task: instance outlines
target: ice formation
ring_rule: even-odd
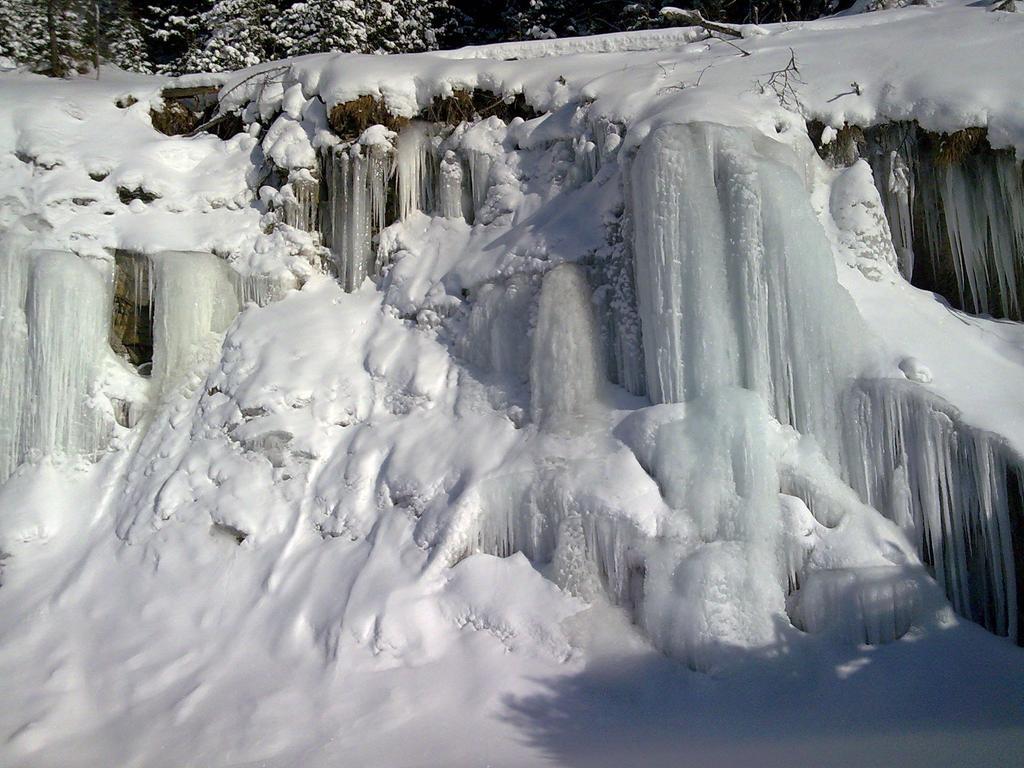
[[[0,481],[5,480],[17,465],[28,458],[63,453],[93,454],[103,445],[111,427],[97,391],[99,377],[107,356],[110,293],[106,275],[106,264],[89,264],[70,252],[33,250],[26,240],[10,235],[0,243],[3,272],[0,276],[0,331],[3,341],[0,350]]]
[[[399,132],[395,157],[395,165],[397,177],[398,213],[399,220],[404,220],[414,211],[433,212],[433,177],[434,164],[432,139],[430,125],[422,121],[412,121]]]
[[[600,397],[602,374],[599,342],[591,298],[592,291],[584,271],[578,265],[564,264],[556,267],[545,276],[541,292],[531,360],[531,402],[535,421],[544,424],[564,423],[566,419],[584,414]]]
[[[924,562],[930,566],[958,612],[999,633],[1015,640],[1021,637],[1021,620],[1017,597],[1024,577],[1019,566],[1020,531],[1024,529],[1024,487],[1021,475],[1022,460],[999,438],[963,424],[955,410],[919,387],[899,380],[860,381],[847,397],[845,407],[858,428],[850,443],[849,480],[866,501],[913,534]]]
[[[836,408],[849,376],[860,363],[858,318],[851,302],[838,286],[831,250],[809,204],[807,190],[795,169],[798,160],[785,147],[731,128],[707,123],[660,127],[643,145],[633,166],[631,180],[638,302],[641,320],[648,392],[653,402],[681,402],[707,395],[724,386],[739,386],[761,394],[777,419],[817,438],[835,458],[839,456],[839,427]]]
[[[915,128],[909,139],[895,127],[868,130],[868,162],[855,160],[850,129],[827,128],[849,165],[831,169],[818,161],[799,117],[749,87],[779,48],[775,29],[749,29],[750,58],[713,39],[674,49],[566,57],[560,43],[409,58],[304,56],[270,78],[225,75],[225,100],[243,116],[247,133],[226,142],[211,136],[153,139],[143,111],[134,152],[153,152],[148,162],[114,161],[115,147],[79,163],[77,138],[53,148],[0,120],[17,193],[49,218],[48,252],[8,235],[0,259],[0,480],[28,462],[0,491],[39,501],[62,474],[37,458],[68,453],[99,459],[66,481],[91,486],[89,532],[107,560],[75,550],[76,570],[126,587],[123,606],[62,572],[59,601],[14,570],[17,604],[88,617],[128,613],[123,673],[133,686],[151,669],[131,654],[151,652],[154,621],[173,621],[168,657],[201,665],[174,717],[204,717],[226,700],[209,669],[245,676],[272,663],[300,669],[336,703],[333,673],[417,674],[470,647],[518,664],[521,652],[572,665],[587,622],[611,610],[632,642],[704,671],[756,658],[790,674],[809,658],[897,665],[923,643],[961,642],[960,659],[1010,644],[958,623],[954,611],[1020,643],[1024,508],[1020,435],[1002,429],[972,385],[930,342],[958,323],[977,350],[978,376],[1021,375],[1019,327],[943,310],[899,275],[957,290],[965,307],[1019,316],[1020,188],[1008,151],[974,151],[945,166]],[[834,88],[831,29],[797,28],[806,112],[837,126],[855,118]],[[508,123],[495,116],[449,125],[424,121],[436,99],[471,85],[531,105]],[[354,135],[331,134],[330,109],[368,96],[394,120]],[[25,690],[64,684],[46,665],[16,664]],[[100,81],[92,107],[109,125],[128,124]],[[879,112],[901,100],[874,85],[856,96]],[[5,547],[30,528],[3,511],[0,538]],[[93,119],[49,114],[72,137]],[[1005,108],[990,115],[993,140],[1016,118]],[[121,199],[142,188],[163,193],[150,202]],[[857,39],[876,53],[880,23]],[[926,26],[945,11],[915,12],[913,23]],[[887,651],[860,649],[910,636]],[[912,104],[942,104],[933,91]],[[982,114],[975,101],[956,114]]]
[[[385,225],[389,181],[393,173],[393,153],[389,144],[374,143],[364,146],[359,144],[335,146],[328,149],[325,164],[325,176],[328,187],[328,199],[323,212],[323,231],[325,242],[331,249],[336,273],[347,290],[358,288],[367,277],[378,272],[372,239]]]
[[[912,123],[895,123],[867,131],[868,155],[882,197],[905,278],[938,291],[969,311],[1020,319],[1022,314],[1024,259],[1024,169],[1012,151],[992,151],[976,131],[963,141],[973,144],[965,150],[944,146],[944,141],[954,145],[958,136],[940,139],[926,133]]]
[[[152,257],[150,272],[153,287],[154,335],[153,376],[163,390],[172,387],[195,371],[202,370],[202,363],[217,354],[223,333],[239,311],[239,279],[225,262],[212,254],[184,252],[163,252]]]

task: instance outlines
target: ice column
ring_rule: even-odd
[[[851,419],[849,472],[851,484],[867,502],[898,523],[911,529],[924,562],[929,565],[958,613],[1019,642],[1022,636],[1018,599],[1021,577],[1017,564],[1024,552],[1014,552],[1015,541],[1022,548],[1024,498],[1021,483],[1021,461],[997,436],[965,426],[952,407],[913,384],[896,380],[861,381],[849,394],[844,409]]]
[[[97,374],[104,360],[109,324],[110,287],[100,270],[70,253],[55,251],[26,252],[13,238],[5,240],[0,281],[0,481],[5,480],[17,465],[33,454],[95,453],[107,440],[110,424],[94,401]]]
[[[584,269],[574,264],[561,264],[545,275],[541,291],[536,329],[534,333],[530,375],[532,412],[536,423],[548,425],[563,425],[572,417],[584,414],[597,398],[602,380],[599,343],[591,298],[592,294]]]
[[[760,393],[776,418],[816,437],[830,456],[838,457],[839,434],[836,407],[851,366],[858,365],[858,314],[837,281],[831,248],[813,212],[793,155],[789,166],[780,161],[789,151],[768,139],[718,125],[700,123],[660,127],[644,142],[632,167],[630,184],[638,301],[641,318],[648,393],[654,402],[685,402],[727,386],[738,386]]]
[[[438,214],[446,218],[464,218],[467,210],[464,201],[464,176],[462,164],[455,152],[448,150],[440,161],[438,175]]]
[[[219,348],[220,336],[229,326],[240,309],[240,287],[238,277],[223,260],[210,253],[168,251],[151,257],[151,274],[154,311],[154,333],[153,375],[163,392],[180,383],[183,377],[201,367]]]
[[[421,121],[412,121],[400,131],[398,138],[395,162],[397,175],[398,199],[398,213],[400,219],[405,220],[413,210],[430,212],[432,207],[434,155],[429,123]]]
[[[357,289],[367,277],[377,273],[382,265],[376,263],[373,247],[373,236],[386,225],[388,183],[393,172],[393,163],[389,150],[379,145],[364,147],[357,145],[332,147],[325,163],[329,190],[328,217],[330,222],[323,228],[332,252],[339,280],[348,291]]]
[[[652,468],[667,503],[685,524],[669,521],[665,539],[647,559],[641,622],[656,645],[698,669],[708,669],[721,661],[730,648],[765,646],[773,640],[774,618],[783,613],[786,577],[782,568],[778,470],[768,443],[769,419],[764,402],[753,392],[725,387],[687,404],[685,418],[660,425],[655,434]],[[670,547],[672,529],[695,530],[698,545]]]

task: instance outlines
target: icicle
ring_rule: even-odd
[[[229,326],[240,309],[240,287],[236,273],[221,259],[210,253],[168,251],[152,256],[150,272],[154,275],[154,341],[153,376],[163,392],[181,383],[184,378],[200,369],[219,350],[220,336]]]
[[[1019,641],[1018,582],[1012,542],[1022,527],[1020,473],[1021,461],[996,436],[967,427],[949,405],[911,383],[892,380],[862,381],[849,395],[843,410],[850,415],[847,469],[850,482],[866,502],[905,526],[909,520],[923,561],[930,566],[957,611],[997,633]]]
[[[472,204],[472,222],[480,221],[480,216],[486,202],[490,186],[490,176],[493,163],[493,158],[488,154],[482,151],[474,149],[465,149],[469,170],[469,176]]]
[[[24,245],[8,238],[3,255],[3,268],[0,274],[0,450],[0,482],[6,479],[17,465],[34,454],[96,453],[108,439],[110,425],[94,402],[96,376],[107,350],[111,293],[108,280],[98,270],[71,253],[56,251],[25,252]]]
[[[906,123],[880,127],[867,132],[870,161],[905,277],[916,285],[943,293],[949,300],[970,311],[1021,319],[1024,308],[1024,174],[1012,153],[984,149],[960,158],[942,157],[935,137],[927,137],[913,124]],[[914,253],[914,242],[922,252]]]
[[[529,278],[520,274],[514,276],[505,284],[487,284],[480,289],[470,313],[467,332],[459,341],[459,353],[486,370],[490,370],[522,380],[529,379],[530,346],[529,337],[530,309],[535,295]]]
[[[596,176],[599,160],[597,145],[584,135],[572,139],[573,165],[569,173],[568,184],[569,188],[580,186],[592,180]]]
[[[319,180],[313,177],[308,168],[293,172],[285,189],[289,191],[284,198],[284,219],[286,224],[305,231],[315,231],[318,220],[319,192]]]
[[[434,164],[433,147],[429,123],[421,121],[412,121],[399,132],[395,162],[397,174],[399,220],[405,220],[413,210],[431,212],[433,205],[432,196],[433,184],[432,175]]]
[[[649,395],[654,402],[683,402],[728,386],[741,386],[761,394],[779,420],[816,437],[832,457],[839,458],[839,434],[836,404],[851,371],[859,364],[859,316],[837,280],[830,247],[813,212],[800,175],[773,158],[783,156],[786,150],[775,144],[762,153],[751,136],[739,130],[704,124],[664,126],[646,139],[633,165],[630,189],[638,294]]]
[[[591,299],[592,292],[583,269],[576,264],[561,264],[545,275],[541,292],[536,329],[534,333],[530,375],[533,418],[539,424],[563,425],[571,417],[584,415],[598,396],[602,378],[598,337]]]
[[[376,262],[373,247],[373,236],[386,226],[388,184],[393,172],[393,163],[389,149],[380,145],[363,146],[357,145],[332,148],[329,157],[328,183],[330,220],[324,232],[329,232],[329,242],[338,278],[347,292],[357,289],[367,277],[378,273],[384,265]]]

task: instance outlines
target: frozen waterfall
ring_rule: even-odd
[[[209,253],[165,252],[150,256],[119,252],[116,259],[90,261],[69,252],[31,249],[23,238],[8,234],[0,248],[0,480],[5,479],[23,461],[45,455],[71,454],[94,455],[106,445],[114,427],[117,408],[133,414],[122,422],[135,423],[141,403],[121,401],[123,386],[114,396],[103,390],[104,375],[139,376],[135,368],[117,364],[109,343],[117,342],[121,354],[144,370],[141,350],[151,337],[153,377],[162,392],[179,385],[217,354],[222,334],[240,310],[241,281],[223,260]],[[110,331],[116,293],[121,317],[113,335]],[[129,350],[116,335],[131,335],[130,342],[140,342]]]
[[[591,298],[592,292],[583,269],[576,264],[561,264],[545,275],[540,296],[537,324],[534,334],[530,376],[533,418],[539,424],[563,424],[571,417],[585,414],[598,397],[603,376],[600,362],[600,349]]]
[[[868,158],[879,188],[904,276],[916,285],[935,291],[968,311],[1018,319],[1024,317],[1024,168],[1011,151],[990,149],[978,129],[964,131],[961,141],[971,145],[965,150],[950,149],[957,136],[940,138],[924,132],[912,123],[896,123],[867,130]]]
[[[846,397],[845,410],[857,428],[850,431],[849,481],[867,502],[910,531],[925,563],[929,565],[957,611],[997,633],[1018,641],[1021,636],[1021,618],[1017,600],[1023,579],[1018,564],[1023,556],[1021,535],[1024,530],[1024,490],[1021,459],[997,436],[964,425],[954,409],[918,386],[897,380],[861,381]]]
[[[682,402],[706,395],[726,386],[738,386],[760,393],[777,419],[817,438],[833,457],[838,457],[839,433],[836,404],[859,359],[859,318],[850,298],[838,285],[830,246],[809,204],[808,193],[795,169],[778,160],[789,152],[779,144],[733,128],[699,123],[661,127],[643,143],[632,169],[631,188],[638,299],[649,397],[655,402]]]
[[[18,464],[36,454],[95,453],[105,442],[111,426],[97,398],[98,378],[106,358],[110,310],[110,290],[104,263],[90,264],[71,253],[60,251],[31,250],[20,239],[9,235],[2,244],[0,284],[0,481],[6,479]]]
[[[183,377],[195,371],[219,349],[220,337],[240,310],[240,290],[238,277],[223,260],[210,253],[168,251],[151,257],[151,267],[154,315],[154,331],[153,376],[163,390],[180,382]]]

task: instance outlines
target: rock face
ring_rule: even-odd
[[[153,316],[151,270],[149,259],[139,254],[118,250],[115,254],[115,264],[110,342],[113,350],[145,373],[150,372],[153,356]]]

